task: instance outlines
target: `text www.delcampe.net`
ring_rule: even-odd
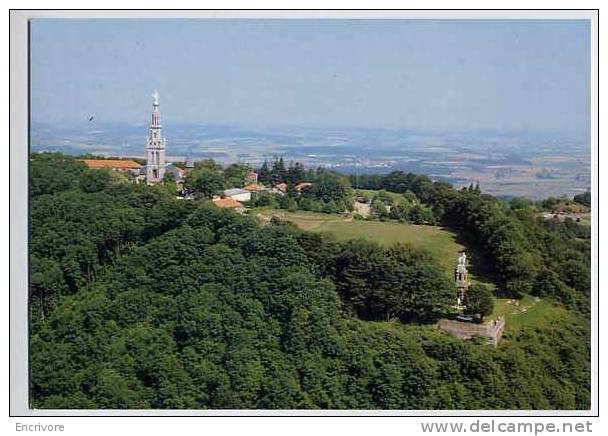
[[[592,422],[588,421],[582,422],[561,422],[557,423],[553,422],[504,422],[493,420],[484,421],[480,420],[470,422],[421,422],[422,433],[524,433],[537,435],[545,433],[592,433]]]

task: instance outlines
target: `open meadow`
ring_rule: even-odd
[[[332,234],[339,241],[361,238],[373,241],[386,246],[396,243],[407,243],[417,248],[426,250],[432,253],[445,269],[446,273],[451,277],[458,258],[458,253],[466,247],[456,241],[457,235],[451,231],[442,227],[391,222],[354,220],[350,217],[310,212],[290,212],[274,210],[265,210],[256,212],[266,216],[275,215],[292,222],[302,229],[315,232]]]

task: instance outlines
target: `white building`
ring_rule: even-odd
[[[229,198],[240,202],[246,202],[251,200],[251,192],[247,190],[238,188],[234,188],[236,189],[229,189],[224,191],[223,194],[225,198]]]

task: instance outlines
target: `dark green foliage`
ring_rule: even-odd
[[[288,196],[277,196],[266,191],[262,191],[254,194],[251,201],[248,204],[248,206],[255,207],[267,207],[276,208],[281,201],[282,198]]]
[[[322,208],[322,203],[314,200],[313,198],[306,197],[302,197],[298,199],[298,203],[299,209],[306,211],[313,212],[321,212]]]
[[[277,196],[276,201],[277,199],[278,206],[279,208],[284,209],[291,211],[293,211],[297,210],[298,206],[298,204],[294,198],[290,195],[285,195],[281,196]]]
[[[30,258],[30,284],[31,300],[30,298],[31,311],[36,318],[45,319],[52,308],[61,296],[67,292],[67,285],[60,263],[53,259],[32,255]]]
[[[79,186],[82,191],[88,193],[92,193],[101,191],[105,189],[110,185],[111,179],[111,175],[110,170],[102,169],[90,169],[83,172],[80,176]]]
[[[588,189],[585,193],[576,195],[573,197],[574,201],[585,206],[590,207],[591,207],[591,193]]]
[[[456,227],[467,233],[482,250],[490,256],[494,276],[502,285],[507,295],[516,297],[531,291],[533,282],[540,264],[540,255],[533,245],[526,239],[524,232],[520,223],[506,216],[499,203],[492,198],[468,191],[463,191],[449,204],[445,206],[446,213],[452,226]]]
[[[549,295],[584,313],[589,313],[591,285],[590,228],[567,219],[562,222],[556,219],[546,219],[536,216],[529,208],[515,214],[515,218],[520,222],[528,240],[532,242],[540,250],[542,267],[532,287],[532,293],[542,296]]]
[[[266,160],[258,170],[259,181],[273,186],[282,183],[287,183],[288,188],[287,195],[273,195],[261,193],[249,204],[254,207],[269,206],[294,211],[298,209],[307,211],[329,213],[342,213],[353,210],[353,193],[347,177],[335,172],[320,168],[315,171],[306,171],[303,164],[291,162],[287,168],[282,157],[277,157],[270,167]],[[295,190],[296,185],[302,182],[311,182],[312,186],[305,187],[299,192]]]
[[[374,319],[389,320],[393,317],[408,321],[415,320],[421,322],[427,322],[435,320],[442,315],[453,298],[453,285],[444,275],[441,269],[431,256],[423,252],[417,251],[408,246],[397,245],[385,250],[376,244],[362,240],[356,240],[343,244],[336,260],[336,286],[349,307],[365,319]]]
[[[415,194],[408,190],[406,190],[402,198],[395,198],[395,196],[389,194],[386,190],[382,189],[375,194],[371,199],[371,212],[373,217],[384,221],[389,219],[407,223],[420,224],[436,224],[436,219],[431,208],[421,204]]]
[[[179,201],[158,187],[128,184],[110,184],[109,174],[99,170],[86,170],[79,172],[81,183],[77,184],[83,190],[61,190],[52,195],[38,195],[31,199],[31,234],[30,238],[31,270],[30,300],[32,310],[38,315],[32,319],[34,327],[58,303],[63,295],[73,294],[84,288],[93,284],[96,275],[105,265],[112,264],[136,245],[179,225],[187,215],[190,205]],[[67,167],[73,164],[65,163]]]
[[[303,163],[290,161],[289,165],[286,172],[286,179],[287,183],[294,186],[299,183],[307,180],[308,179]]]
[[[273,186],[279,183],[287,182],[290,186],[294,186],[299,183],[306,181],[310,182],[314,177],[314,173],[310,171],[306,171],[302,163],[290,161],[287,167],[282,157],[275,157],[274,162],[270,164],[265,160],[260,168],[257,170],[259,183],[268,184]]]
[[[389,213],[387,207],[382,201],[378,200],[373,200],[370,207],[370,210],[374,217],[379,218],[377,219],[383,220],[387,219],[389,217]]]
[[[584,313],[589,313],[589,297],[581,294],[571,287],[566,284],[554,271],[545,268],[537,277],[533,290],[533,294],[542,297],[550,297],[562,302],[568,306]]]
[[[224,176],[226,180],[226,186],[233,188],[242,188],[245,184],[247,174],[252,170],[249,166],[242,164],[236,163],[228,166],[224,169]]]
[[[30,155],[30,197],[34,197],[43,194],[53,194],[62,191],[72,189],[78,186],[79,176],[86,171],[86,167],[84,163],[71,157],[58,153],[34,153]]]
[[[464,305],[466,306],[465,313],[473,315],[477,315],[481,318],[491,314],[494,308],[494,301],[492,291],[488,286],[481,283],[476,283],[470,286],[465,297]]]
[[[163,176],[163,181],[162,179],[163,184],[171,185],[175,183],[175,177],[173,173],[169,172],[165,172]]]
[[[319,170],[315,176],[311,186],[303,188],[300,193],[296,192],[291,184],[287,195],[276,197],[279,207],[283,209],[293,210],[297,209],[314,212],[320,212],[329,214],[342,213],[353,210],[353,192],[346,177],[334,172],[325,170]],[[304,171],[304,167],[301,164],[289,166],[294,171]]]
[[[541,261],[538,251],[527,241],[519,223],[507,216],[497,201],[491,197],[481,194],[478,187],[470,187],[456,192],[450,185],[439,182],[432,182],[426,177],[397,171],[387,175],[367,176],[360,178],[360,187],[371,189],[385,189],[392,192],[403,193],[413,192],[418,199],[425,204],[431,206],[433,213],[426,216],[423,208],[416,211],[416,220],[421,221],[427,219],[433,222],[439,219],[445,224],[466,235],[488,255],[496,280],[500,282],[506,294],[517,297],[526,292],[530,292]]]
[[[211,198],[215,195],[219,195],[224,188],[226,188],[226,181],[222,174],[217,170],[206,167],[199,167],[190,172],[187,177],[184,184],[185,188],[193,192],[200,198]]]
[[[407,173],[400,171],[395,171],[385,175],[351,175],[350,179],[353,186],[358,180],[358,184],[354,187],[358,189],[383,190],[396,193],[414,193],[424,201],[425,200],[417,194],[432,189],[433,184],[428,177]]]
[[[322,171],[315,179],[313,184],[310,188],[305,190],[304,195],[311,196],[325,203],[341,201],[352,199],[352,191],[350,185],[350,183],[346,177],[330,171]]]

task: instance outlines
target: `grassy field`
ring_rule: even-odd
[[[315,232],[331,233],[339,240],[344,240],[361,238],[377,242],[386,246],[399,242],[408,243],[417,248],[424,249],[431,252],[445,268],[447,274],[451,277],[458,258],[459,251],[463,250],[464,246],[456,242],[456,235],[452,232],[441,227],[388,222],[354,220],[350,217],[298,211],[294,213],[272,210],[258,211],[266,216],[274,214],[292,222],[302,229]]]
[[[506,320],[506,327],[507,331],[512,332],[519,330],[522,326],[530,326],[541,327],[551,320],[562,317],[570,316],[569,312],[563,308],[546,299],[540,299],[526,294],[521,300],[500,299],[496,299],[494,311],[487,319],[494,319],[500,316],[505,316]]]

